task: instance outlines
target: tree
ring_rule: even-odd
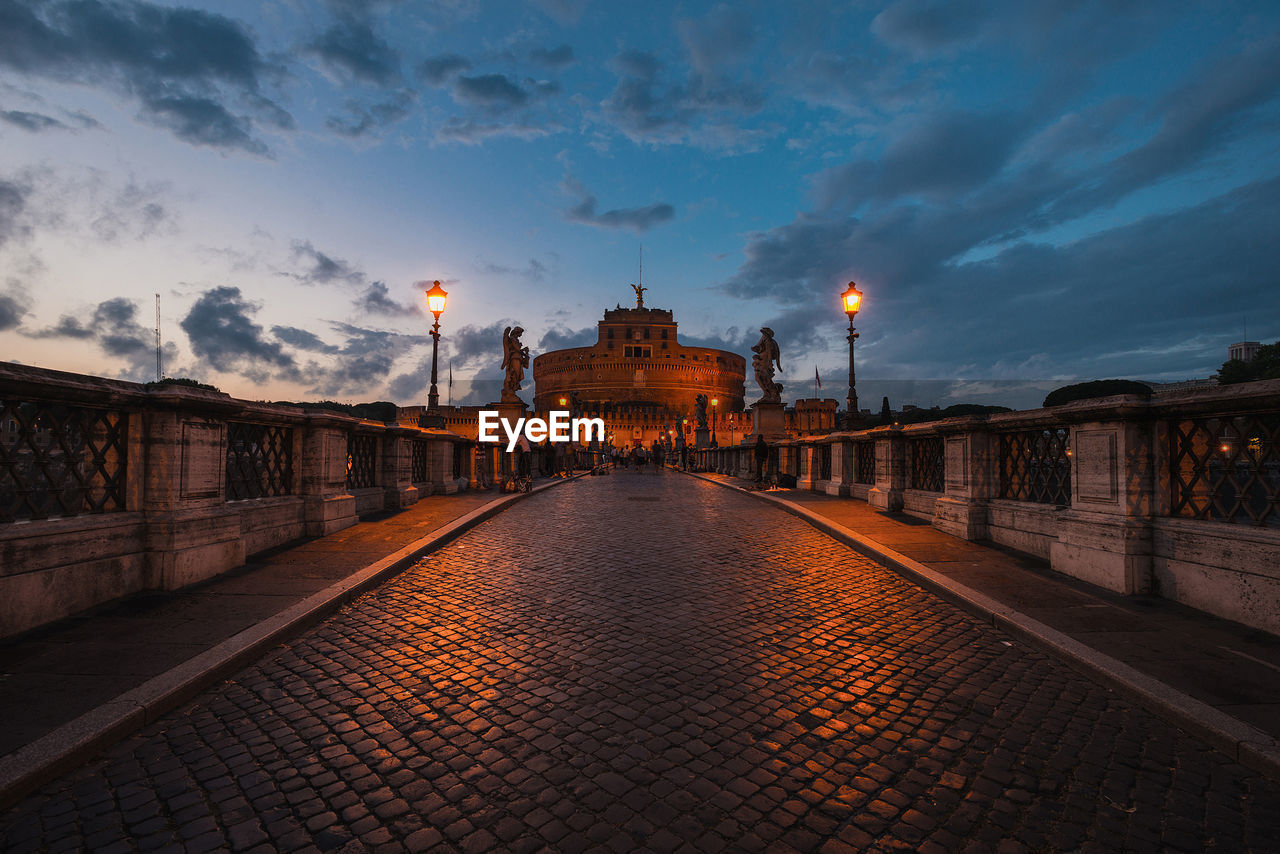
[[[1107,379],[1067,385],[1050,392],[1043,401],[1043,407],[1053,407],[1076,401],[1123,394],[1136,395],[1149,398],[1152,394],[1151,388],[1145,384],[1137,381],[1118,379]]]
[[[1223,385],[1267,379],[1280,379],[1280,340],[1272,344],[1262,346],[1254,359],[1248,362],[1235,359],[1225,361],[1217,373],[1218,382]]]

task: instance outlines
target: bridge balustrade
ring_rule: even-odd
[[[356,523],[361,514],[406,507],[424,493],[457,491],[456,448],[470,443],[452,433],[364,421],[347,415],[239,400],[215,391],[168,383],[144,385],[0,362],[0,555],[0,637],[11,635],[125,595],[147,589],[178,589],[245,563],[246,556],[307,536],[323,536]],[[420,479],[425,458],[429,475]]]
[[[797,487],[863,500],[880,510],[928,520],[937,529],[966,539],[991,541],[1042,558],[1056,570],[1118,592],[1155,594],[1275,633],[1280,631],[1280,455],[1280,379],[1214,389],[1195,389],[1150,397],[1121,396],[1076,402],[1053,408],[867,429],[769,443],[781,482],[797,477]]]

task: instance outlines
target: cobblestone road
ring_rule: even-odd
[[[687,477],[649,473],[582,480],[525,501],[465,536],[197,702],[116,746],[109,755],[41,791],[0,817],[4,849],[365,850],[559,851],[1126,850],[1276,850],[1280,843],[1280,787],[896,576],[779,510]]]

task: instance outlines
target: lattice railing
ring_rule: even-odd
[[[862,441],[854,443],[854,479],[857,484],[875,485],[875,441]]]
[[[368,488],[376,485],[377,435],[352,433],[348,435],[348,451],[347,482],[348,488]]]
[[[1000,433],[998,437],[999,483],[998,498],[1065,506],[1071,503],[1071,457],[1069,429],[1063,427]]]
[[[1280,413],[1176,420],[1168,423],[1170,471],[1170,515],[1226,522],[1245,522],[1261,526],[1280,526]]]
[[[0,399],[0,522],[119,511],[126,510],[125,491],[128,417],[125,412],[9,398]]]
[[[424,440],[413,440],[411,444],[411,483],[426,483],[428,479],[428,455],[429,443]]]
[[[817,479],[822,480],[831,480],[832,456],[832,444],[823,444],[817,446]]]
[[[228,440],[225,471],[227,500],[231,501],[288,495],[293,493],[293,431],[292,427],[241,422],[229,422],[227,433]]]
[[[912,489],[935,492],[942,492],[944,487],[944,457],[943,440],[939,437],[919,437],[906,439],[906,448],[909,471],[908,487]]]

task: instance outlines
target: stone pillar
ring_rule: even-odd
[[[347,489],[347,432],[357,423],[356,419],[324,413],[308,413],[304,427],[301,459],[295,461],[295,468],[301,472],[301,496],[304,502],[305,532],[308,536],[324,536],[358,523],[355,498]]]
[[[850,487],[853,481],[855,468],[854,446],[852,442],[845,440],[832,443],[830,477],[825,486],[825,492],[830,495],[846,497],[851,494]]]
[[[244,563],[245,551],[240,534],[240,513],[226,506],[225,482],[227,439],[226,413],[202,414],[176,390],[161,403],[166,407],[141,414],[145,460],[141,507],[146,519],[147,576],[152,585],[171,591],[214,576]],[[185,406],[182,411],[168,407]]]
[[[798,457],[797,489],[811,490],[815,488],[817,472],[817,456],[818,450],[816,444],[811,442],[797,445]]]
[[[1050,544],[1050,560],[1052,569],[1120,593],[1148,593],[1152,586],[1152,531],[1150,519],[1154,509],[1154,477],[1150,431],[1139,420],[1084,423],[1071,428],[1072,468],[1072,508],[1061,513],[1058,540]]]
[[[945,463],[944,494],[936,501],[932,525],[937,529],[966,540],[980,540],[988,537],[988,501],[995,494],[998,462],[994,456],[995,437],[985,430],[980,420],[975,419],[957,426],[948,425],[948,430],[957,429],[965,432],[953,433],[949,432],[943,435]]]
[[[903,508],[903,495],[906,485],[906,454],[905,443],[898,428],[892,428],[887,431],[875,434],[876,448],[876,484],[868,493],[868,503],[880,510],[892,512]]]
[[[386,510],[399,510],[417,503],[419,491],[412,485],[412,441],[415,436],[420,435],[418,430],[405,427],[388,427],[381,438],[379,484],[384,490],[384,505]]]

